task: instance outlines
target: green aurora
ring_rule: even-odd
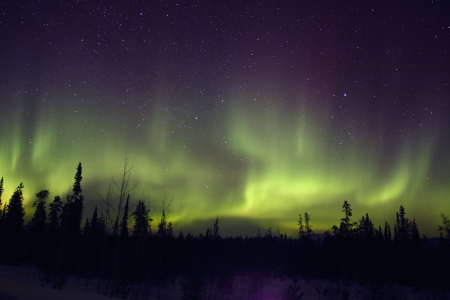
[[[227,107],[222,120],[203,120],[193,114],[180,123],[174,118],[169,105],[160,104],[148,109],[157,113],[147,119],[127,120],[126,125],[113,121],[112,112],[99,116],[86,107],[67,109],[65,115],[55,114],[57,101],[43,101],[35,120],[25,126],[21,122],[28,114],[18,99],[15,108],[16,121],[3,136],[0,166],[5,178],[5,200],[20,182],[24,182],[28,217],[32,214],[31,204],[35,193],[42,189],[49,189],[53,196],[67,194],[71,187],[77,163],[81,161],[83,165],[83,188],[87,204],[84,216],[91,214],[92,204],[101,205],[100,196],[106,196],[106,190],[112,179],[119,181],[126,158],[133,167],[132,172],[133,198],[146,197],[154,210],[153,217],[157,219],[163,197],[173,200],[169,219],[177,224],[177,228],[201,232],[206,228],[195,228],[196,221],[207,227],[219,215],[225,233],[254,235],[256,226],[262,231],[270,227],[295,235],[297,215],[306,211],[311,215],[315,233],[321,233],[341,220],[340,206],[345,199],[353,205],[355,220],[367,212],[376,223],[392,222],[399,205],[404,205],[410,218],[415,217],[424,232],[435,236],[440,213],[445,213],[448,208],[449,185],[433,178],[433,150],[436,146],[427,129],[417,131],[415,140],[405,138],[396,143],[396,149],[389,149],[394,143],[387,143],[386,149],[375,148],[372,143],[360,137],[364,134],[356,128],[338,134],[333,127],[337,121],[332,117],[305,106],[297,111],[288,111],[270,104],[269,99],[263,106],[241,100]],[[244,220],[252,224],[251,230],[234,226]],[[34,128],[30,134],[24,134],[24,127]],[[389,134],[380,129],[380,136]]]
[[[13,2],[2,5],[0,61],[0,175],[5,179],[4,204],[21,181],[25,184],[26,218],[31,219],[36,192],[49,189],[51,198],[69,194],[78,162],[83,166],[84,217],[91,217],[95,205],[101,206],[112,180],[119,181],[126,159],[132,167],[132,200],[149,199],[154,227],[159,219],[163,198],[171,202],[169,220],[176,224],[175,231],[204,233],[219,216],[221,235],[255,235],[271,227],[273,231],[296,236],[298,215],[309,212],[314,233],[322,233],[341,221],[341,204],[346,200],[352,205],[354,222],[368,212],[376,227],[387,221],[393,226],[396,212],[403,204],[409,219],[416,218],[420,231],[428,236],[436,236],[441,214],[449,215],[450,175],[450,106],[449,1],[394,2],[350,1],[343,3],[332,1],[279,2],[275,1],[243,1],[186,5],[176,2],[135,2],[131,5],[114,5],[81,1],[74,3],[36,1],[26,4]]]

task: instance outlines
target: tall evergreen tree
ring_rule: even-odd
[[[139,200],[132,214],[133,217],[135,222],[134,227],[133,236],[144,236],[148,235],[149,231],[149,222],[150,220],[148,214],[149,214],[149,210],[146,206],[144,201],[143,200]]]
[[[22,241],[24,217],[25,213],[23,202],[24,202],[23,195],[23,190],[24,186],[22,182],[16,189],[10,199],[4,218],[4,230],[5,236],[6,249],[5,258],[7,262],[13,264],[17,264],[21,262],[23,254],[23,245]]]
[[[61,215],[63,204],[62,200],[59,196],[55,196],[54,201],[49,205],[48,226],[48,231],[50,236],[55,235],[61,224]]]
[[[412,239],[412,243],[414,248],[416,251],[420,249],[421,248],[421,244],[420,235],[418,228],[418,224],[416,223],[415,219],[415,217],[411,223],[410,221],[410,227],[409,225],[410,230],[410,234]]]
[[[0,218],[1,220],[2,212],[2,197],[4,189],[3,184],[4,186],[4,181],[3,176],[0,181]]]
[[[419,242],[417,243],[417,235],[418,233],[417,224],[415,225],[406,218],[406,213],[404,207],[400,206],[399,212],[396,213],[396,222],[394,230],[394,244],[397,249],[402,252],[407,250],[410,243],[410,239],[412,239],[414,234],[416,237],[416,244],[421,243]],[[419,238],[420,239],[420,235]]]
[[[342,207],[342,212],[346,213],[345,214],[345,217],[341,219],[341,221],[339,231],[340,234],[345,237],[349,237],[352,233],[353,228],[356,224],[356,222],[351,222],[352,212],[351,205],[346,201],[344,201],[344,203]]]
[[[409,239],[410,235],[410,224],[409,219],[405,217],[406,213],[404,207],[400,206],[399,212],[396,213],[396,218],[397,236],[397,240],[400,241],[405,241]]]
[[[81,163],[79,163],[74,179],[75,181],[73,186],[72,193],[66,196],[66,201],[63,206],[61,214],[61,226],[58,255],[59,266],[57,272],[59,277],[55,287],[60,289],[65,282],[65,279],[68,274],[74,272],[76,264],[81,253],[80,235],[81,231],[81,223],[83,211],[83,204],[84,198],[82,194],[81,184],[82,176],[82,170]]]
[[[102,246],[105,237],[104,234],[104,226],[102,218],[98,218],[98,211],[96,206],[93,214],[87,226],[88,228],[85,241],[86,249],[85,248],[86,257],[84,257],[84,269],[83,267],[84,277],[89,280],[94,277],[99,275],[101,267],[103,263],[101,255],[104,250]]]
[[[150,227],[149,225],[152,220],[149,217],[149,210],[146,206],[144,200],[138,200],[134,210],[131,214],[134,220],[133,233],[132,237],[133,243],[133,249],[132,253],[133,257],[133,273],[135,278],[143,277],[148,271],[145,266],[143,262],[144,258],[147,257],[146,252],[147,251],[146,246],[147,238],[150,232]]]
[[[8,227],[8,230],[12,231],[21,232],[24,220],[25,212],[23,205],[23,189],[24,187],[22,182],[16,189],[10,199],[8,205],[5,215],[5,222]]]
[[[315,234],[314,233],[310,224],[310,216],[306,211],[304,215],[305,225],[305,232],[307,237],[308,237]]]
[[[82,216],[83,212],[83,204],[84,198],[82,194],[81,184],[82,176],[82,167],[80,162],[77,168],[77,171],[74,178],[75,180],[73,187],[73,194],[68,197],[69,207],[69,220],[70,224],[69,225],[73,231],[72,234],[77,235],[80,233]]]
[[[448,218],[443,214],[441,214],[442,220],[442,225],[438,226],[438,228],[442,235],[442,232],[445,232],[448,239],[450,239],[450,222]]]
[[[213,237],[214,239],[218,239],[220,237],[219,230],[219,222],[218,215],[213,225]]]
[[[77,168],[77,171],[74,178],[75,180],[73,187],[73,195],[76,196],[80,196],[82,192],[81,186],[82,174],[82,167],[81,162],[80,162]]]
[[[383,230],[380,224],[377,230],[375,230],[375,238],[377,246],[381,246],[384,245],[384,239]]]
[[[305,233],[305,231],[303,223],[302,215],[300,214],[299,213],[298,226],[299,224],[299,228],[298,235],[299,233],[299,238],[303,237]]]
[[[81,163],[79,163],[75,177],[74,176],[75,181],[73,186],[72,193],[66,196],[66,201],[62,210],[62,220],[64,224],[65,228],[66,235],[70,238],[75,238],[80,234],[81,230],[81,224],[83,209],[83,202],[84,198],[82,194],[81,184],[82,176],[81,177],[82,171]]]
[[[385,223],[383,235],[385,243],[385,248],[386,250],[390,250],[392,246],[392,235],[391,231],[390,226],[387,222],[386,220]]]
[[[158,229],[157,234],[159,236],[166,236],[167,232],[167,219],[165,210],[163,208],[162,212],[161,219],[158,225]]]
[[[3,185],[4,181],[3,180],[3,176],[0,181],[0,241],[1,239],[2,229],[2,225],[4,213],[6,208],[6,204],[2,209],[2,197],[4,189],[3,190]]]
[[[374,237],[375,233],[373,224],[368,214],[367,213],[365,217],[364,215],[360,221],[360,222],[358,230],[359,231],[359,235],[363,240],[367,242],[372,240]]]
[[[46,275],[46,281],[47,283],[54,279],[58,274],[58,270],[60,263],[62,255],[62,243],[63,233],[61,229],[61,218],[63,203],[59,196],[55,196],[54,200],[49,206],[49,210],[47,228],[48,228],[47,239],[46,252],[44,264],[44,271]]]
[[[31,261],[36,263],[41,264],[43,259],[45,250],[44,248],[45,244],[46,222],[47,217],[46,206],[46,201],[49,195],[49,190],[42,190],[36,194],[37,198],[33,203],[33,205],[36,209],[33,216],[31,221],[29,223],[29,227],[30,249],[29,254]]]
[[[158,225],[158,229],[157,234],[159,236],[167,236],[168,234],[168,230],[167,225],[168,227],[168,222],[167,220],[168,216],[167,214],[170,207],[171,206],[171,202],[168,203],[170,204],[166,204],[165,197],[162,204],[162,213],[160,221]]]
[[[36,194],[37,198],[34,202],[32,206],[36,208],[35,212],[29,224],[31,230],[36,230],[40,232],[44,232],[45,231],[47,215],[46,210],[46,201],[49,195],[50,194],[48,190],[42,190]]]
[[[335,225],[334,224],[331,228],[331,233],[336,236],[339,235],[339,227],[338,227]]]
[[[90,228],[89,235],[95,237],[95,238],[99,238],[100,236],[99,232],[100,230],[100,226],[98,216],[98,214],[97,205],[94,210],[94,212],[92,218],[90,222]]]
[[[390,241],[392,240],[392,236],[390,226],[387,222],[388,221],[385,221],[384,234],[384,240],[386,241]]]
[[[23,190],[24,186],[21,182],[20,185],[16,189],[13,194],[9,202],[6,212],[5,217],[5,221],[9,229],[20,229],[21,231],[24,222],[24,218],[25,212],[23,204],[24,199],[23,198]]]

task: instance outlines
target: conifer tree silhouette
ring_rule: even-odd
[[[219,229],[219,222],[218,215],[213,225],[213,238],[216,239],[220,238]]]
[[[305,231],[303,223],[302,215],[300,213],[299,216],[298,222],[299,228],[298,232],[299,238],[303,237],[303,236],[305,233]]]
[[[4,181],[3,176],[0,181],[0,220],[2,216],[2,197],[4,189],[3,186],[4,185]],[[1,227],[0,229],[1,231]]]
[[[30,245],[29,254],[31,261],[40,265],[42,263],[45,251],[45,246],[46,242],[45,240],[47,228],[47,224],[46,201],[49,195],[50,194],[48,190],[42,190],[36,194],[37,198],[33,203],[33,205],[36,209],[32,218],[28,225],[29,229],[29,236],[30,240],[29,245]]]
[[[441,214],[442,220],[442,225],[439,225],[438,228],[442,235],[442,232],[444,232],[449,240],[450,238],[450,222],[448,218],[443,214]]]
[[[148,235],[149,231],[149,215],[148,215],[150,210],[147,208],[145,203],[143,200],[139,200],[132,214],[134,221],[133,236],[144,236]]]
[[[310,224],[310,216],[306,211],[304,215],[305,223],[305,233],[307,237],[311,237],[309,236],[314,235],[314,233]]]
[[[24,218],[25,212],[23,204],[24,201],[23,196],[23,190],[24,186],[21,182],[16,189],[11,197],[6,209],[3,222],[4,240],[6,253],[5,253],[4,257],[8,263],[13,264],[19,264],[23,257],[23,242],[22,244]]]
[[[54,278],[54,288],[61,289],[66,282],[67,276],[75,271],[75,266],[79,259],[81,247],[80,241],[81,223],[83,211],[83,204],[84,198],[82,194],[81,184],[82,176],[82,166],[79,162],[77,169],[74,179],[75,179],[73,186],[72,193],[66,196],[66,200],[62,208],[61,217],[61,225],[58,234],[58,248],[57,252],[56,265],[53,273],[57,275]]]
[[[346,213],[345,214],[345,217],[341,219],[341,221],[339,229],[339,234],[344,237],[350,237],[352,234],[353,228],[356,224],[356,222],[351,222],[352,212],[351,205],[346,201],[344,201],[344,203],[342,207],[342,212]]]
[[[3,208],[2,206],[2,197],[4,189],[3,186],[4,183],[3,176],[0,181],[0,240],[2,240],[2,227],[3,219],[6,207],[6,203]],[[1,254],[2,253],[0,249],[0,256]]]

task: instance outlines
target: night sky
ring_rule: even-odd
[[[50,189],[51,197],[64,196],[70,191],[78,162],[83,164],[83,193],[86,199],[84,216],[91,216],[95,205],[100,205],[112,178],[119,182],[126,157],[133,167],[131,178],[134,200],[144,197],[150,199],[155,228],[164,194],[168,201],[173,200],[168,219],[176,224],[175,231],[204,233],[219,216],[221,235],[255,235],[272,226],[272,231],[296,235],[298,213],[309,212],[314,232],[322,233],[342,219],[341,205],[345,199],[352,205],[355,221],[367,212],[377,226],[387,220],[393,227],[396,211],[404,204],[408,218],[416,217],[421,233],[437,237],[441,212],[450,216],[450,1],[443,1],[178,1],[5,1],[0,4],[0,175],[6,180],[3,200],[7,200],[19,183],[23,181],[28,218],[32,213],[31,203],[40,189]]]

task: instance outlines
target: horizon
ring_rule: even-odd
[[[153,220],[150,223],[153,232],[157,227],[162,211],[162,202],[165,201],[167,210],[167,221],[173,223],[175,236],[178,236],[181,230],[185,236],[190,233],[195,236],[204,235],[207,229],[213,227],[214,222],[218,217],[219,223],[220,233],[222,237],[233,237],[246,236],[251,237],[264,236],[270,228],[273,236],[277,236],[286,234],[289,237],[298,238],[298,212],[292,219],[286,220],[286,223],[292,223],[288,226],[280,227],[275,227],[270,224],[277,224],[277,219],[265,220],[264,224],[255,220],[243,217],[229,216],[222,216],[218,215],[211,218],[198,218],[192,221],[190,220],[186,221],[175,216],[173,214],[177,212],[178,205],[176,199],[170,199],[164,195],[161,201],[154,201],[160,199],[154,199],[143,193],[138,197],[133,195],[133,191],[137,186],[132,185],[130,179],[130,207],[133,209],[138,200],[143,200],[150,209],[149,217]],[[85,176],[83,167],[81,187],[85,198],[82,224],[84,224],[87,218],[91,219],[96,205],[100,214],[104,214],[106,205],[103,199],[107,198],[106,191],[103,195],[96,191],[95,195],[92,199],[91,193],[85,193],[83,183]],[[383,219],[375,220],[369,212],[359,213],[359,209],[357,209],[350,203],[353,215],[351,218],[352,222],[357,222],[368,213],[376,230],[380,225],[383,230],[385,221],[389,224],[392,231],[395,223],[395,217],[398,209]],[[309,211],[300,212],[303,218],[304,213],[307,212],[311,218],[310,224],[315,235],[324,235],[327,230],[331,232],[331,228],[334,224],[338,226],[343,216],[342,203],[339,205],[330,206],[341,213],[336,219],[329,223],[328,227],[317,227],[315,223],[315,216]],[[439,214],[435,220],[434,232],[431,226],[431,234],[424,231],[419,219],[409,213],[408,207],[405,207],[406,217],[411,221],[416,220],[421,237],[424,233],[427,238],[435,238],[439,237],[438,225],[442,225],[442,214]],[[33,216],[34,210],[32,203],[36,197],[27,198],[26,185],[24,189],[25,217],[25,222],[24,226],[26,226]],[[112,186],[111,201],[113,206],[118,204],[118,190],[114,188],[114,180],[119,186],[122,182],[116,178],[108,182]],[[63,201],[72,193],[73,183],[67,190],[67,194],[52,195],[51,191],[46,203],[47,211],[55,196],[60,196]],[[3,191],[2,203],[2,207],[9,202],[8,194]],[[130,217],[130,224],[129,228],[132,229],[133,219]]]

